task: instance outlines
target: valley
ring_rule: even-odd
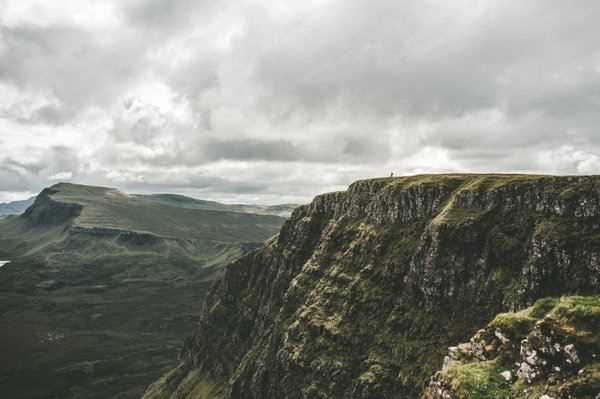
[[[252,249],[277,232],[284,219],[276,215],[244,213],[237,207],[214,203],[209,208],[196,206],[202,201],[180,196],[176,197],[129,195],[113,189],[69,184],[58,184],[41,192],[32,206],[22,216],[10,216],[0,222],[0,259],[12,259],[0,269],[0,378],[3,394],[15,399],[52,398],[138,398],[149,383],[175,364],[183,340],[197,323],[205,293],[224,265]]]

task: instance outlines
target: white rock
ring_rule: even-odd
[[[512,372],[507,370],[500,373],[503,378],[507,381],[511,381],[512,379]]]
[[[531,365],[536,365],[537,363],[537,351],[533,350],[529,352],[527,352],[527,356],[525,360]]]
[[[494,335],[504,344],[506,344],[510,342],[510,339],[509,339],[505,336],[498,330],[495,330]]]
[[[580,361],[579,356],[575,347],[573,344],[569,344],[564,347],[564,351],[568,358],[567,357],[567,362],[570,363],[579,363]]]
[[[446,370],[449,366],[451,364],[452,360],[450,357],[451,356],[445,356],[443,360],[443,363],[442,370]]]
[[[561,349],[561,345],[559,343],[555,343],[554,346],[555,351],[559,352]]]

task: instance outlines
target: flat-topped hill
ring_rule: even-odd
[[[67,219],[71,218],[72,225],[83,229],[117,230],[151,234],[169,238],[198,239],[228,242],[259,242],[274,234],[282,223],[281,217],[270,215],[258,215],[230,210],[227,205],[215,203],[212,207],[201,208],[189,206],[197,202],[192,199],[180,196],[156,196],[130,195],[110,188],[61,183],[44,190],[38,197],[32,208],[27,211],[26,216],[34,219],[47,210],[50,215],[46,218],[38,218],[39,222],[57,221],[56,214],[62,214]]]

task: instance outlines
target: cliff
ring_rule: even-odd
[[[213,399],[418,398],[431,377],[440,366],[449,346],[467,339],[501,312],[522,309],[540,298],[571,294],[588,295],[600,293],[600,178],[505,175],[428,175],[359,181],[351,185],[347,191],[317,196],[311,204],[296,209],[277,236],[258,250],[227,266],[224,277],[215,283],[207,297],[199,327],[183,348],[180,366],[149,387],[144,398]]]
[[[51,197],[59,192],[56,186],[42,190],[33,203],[23,214],[22,218],[27,220],[28,224],[33,226],[62,224],[71,222],[80,215],[83,208],[81,204],[62,202]]]

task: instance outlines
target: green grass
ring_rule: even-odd
[[[450,366],[447,371],[448,377],[452,379],[452,387],[457,395],[457,399],[509,399],[513,398],[511,392],[510,385],[500,374],[501,370],[496,367],[493,361],[488,362],[483,362],[464,364],[456,363]]]
[[[494,398],[527,399],[538,399],[544,392],[554,396],[553,392],[569,393],[570,397],[593,397],[600,389],[600,365],[591,354],[596,352],[600,347],[600,337],[597,333],[600,329],[600,296],[566,296],[565,297],[539,299],[533,306],[516,313],[504,313],[499,315],[488,325],[488,329],[500,331],[513,342],[519,343],[523,339],[531,335],[535,325],[542,322],[552,327],[552,335],[560,335],[563,342],[575,344],[579,354],[587,363],[581,364],[579,371],[552,381],[543,379],[530,384],[520,379],[510,383],[504,380],[500,373],[505,370],[511,369],[515,362],[519,363],[518,352],[502,354],[494,359],[486,361],[454,361],[442,374],[442,379],[451,385],[457,399],[490,399]],[[514,358],[500,359],[510,355]]]
[[[88,228],[92,227],[149,233],[164,237],[174,238],[199,239],[227,242],[251,242],[262,241],[278,230],[282,223],[282,218],[271,215],[259,215],[223,210],[192,208],[174,205],[171,196],[169,201],[152,199],[152,197],[127,195],[116,190],[97,187],[91,187],[68,184],[60,184],[52,187],[56,192],[49,195],[53,201],[80,204],[83,208],[81,213],[74,221],[74,225]]]

